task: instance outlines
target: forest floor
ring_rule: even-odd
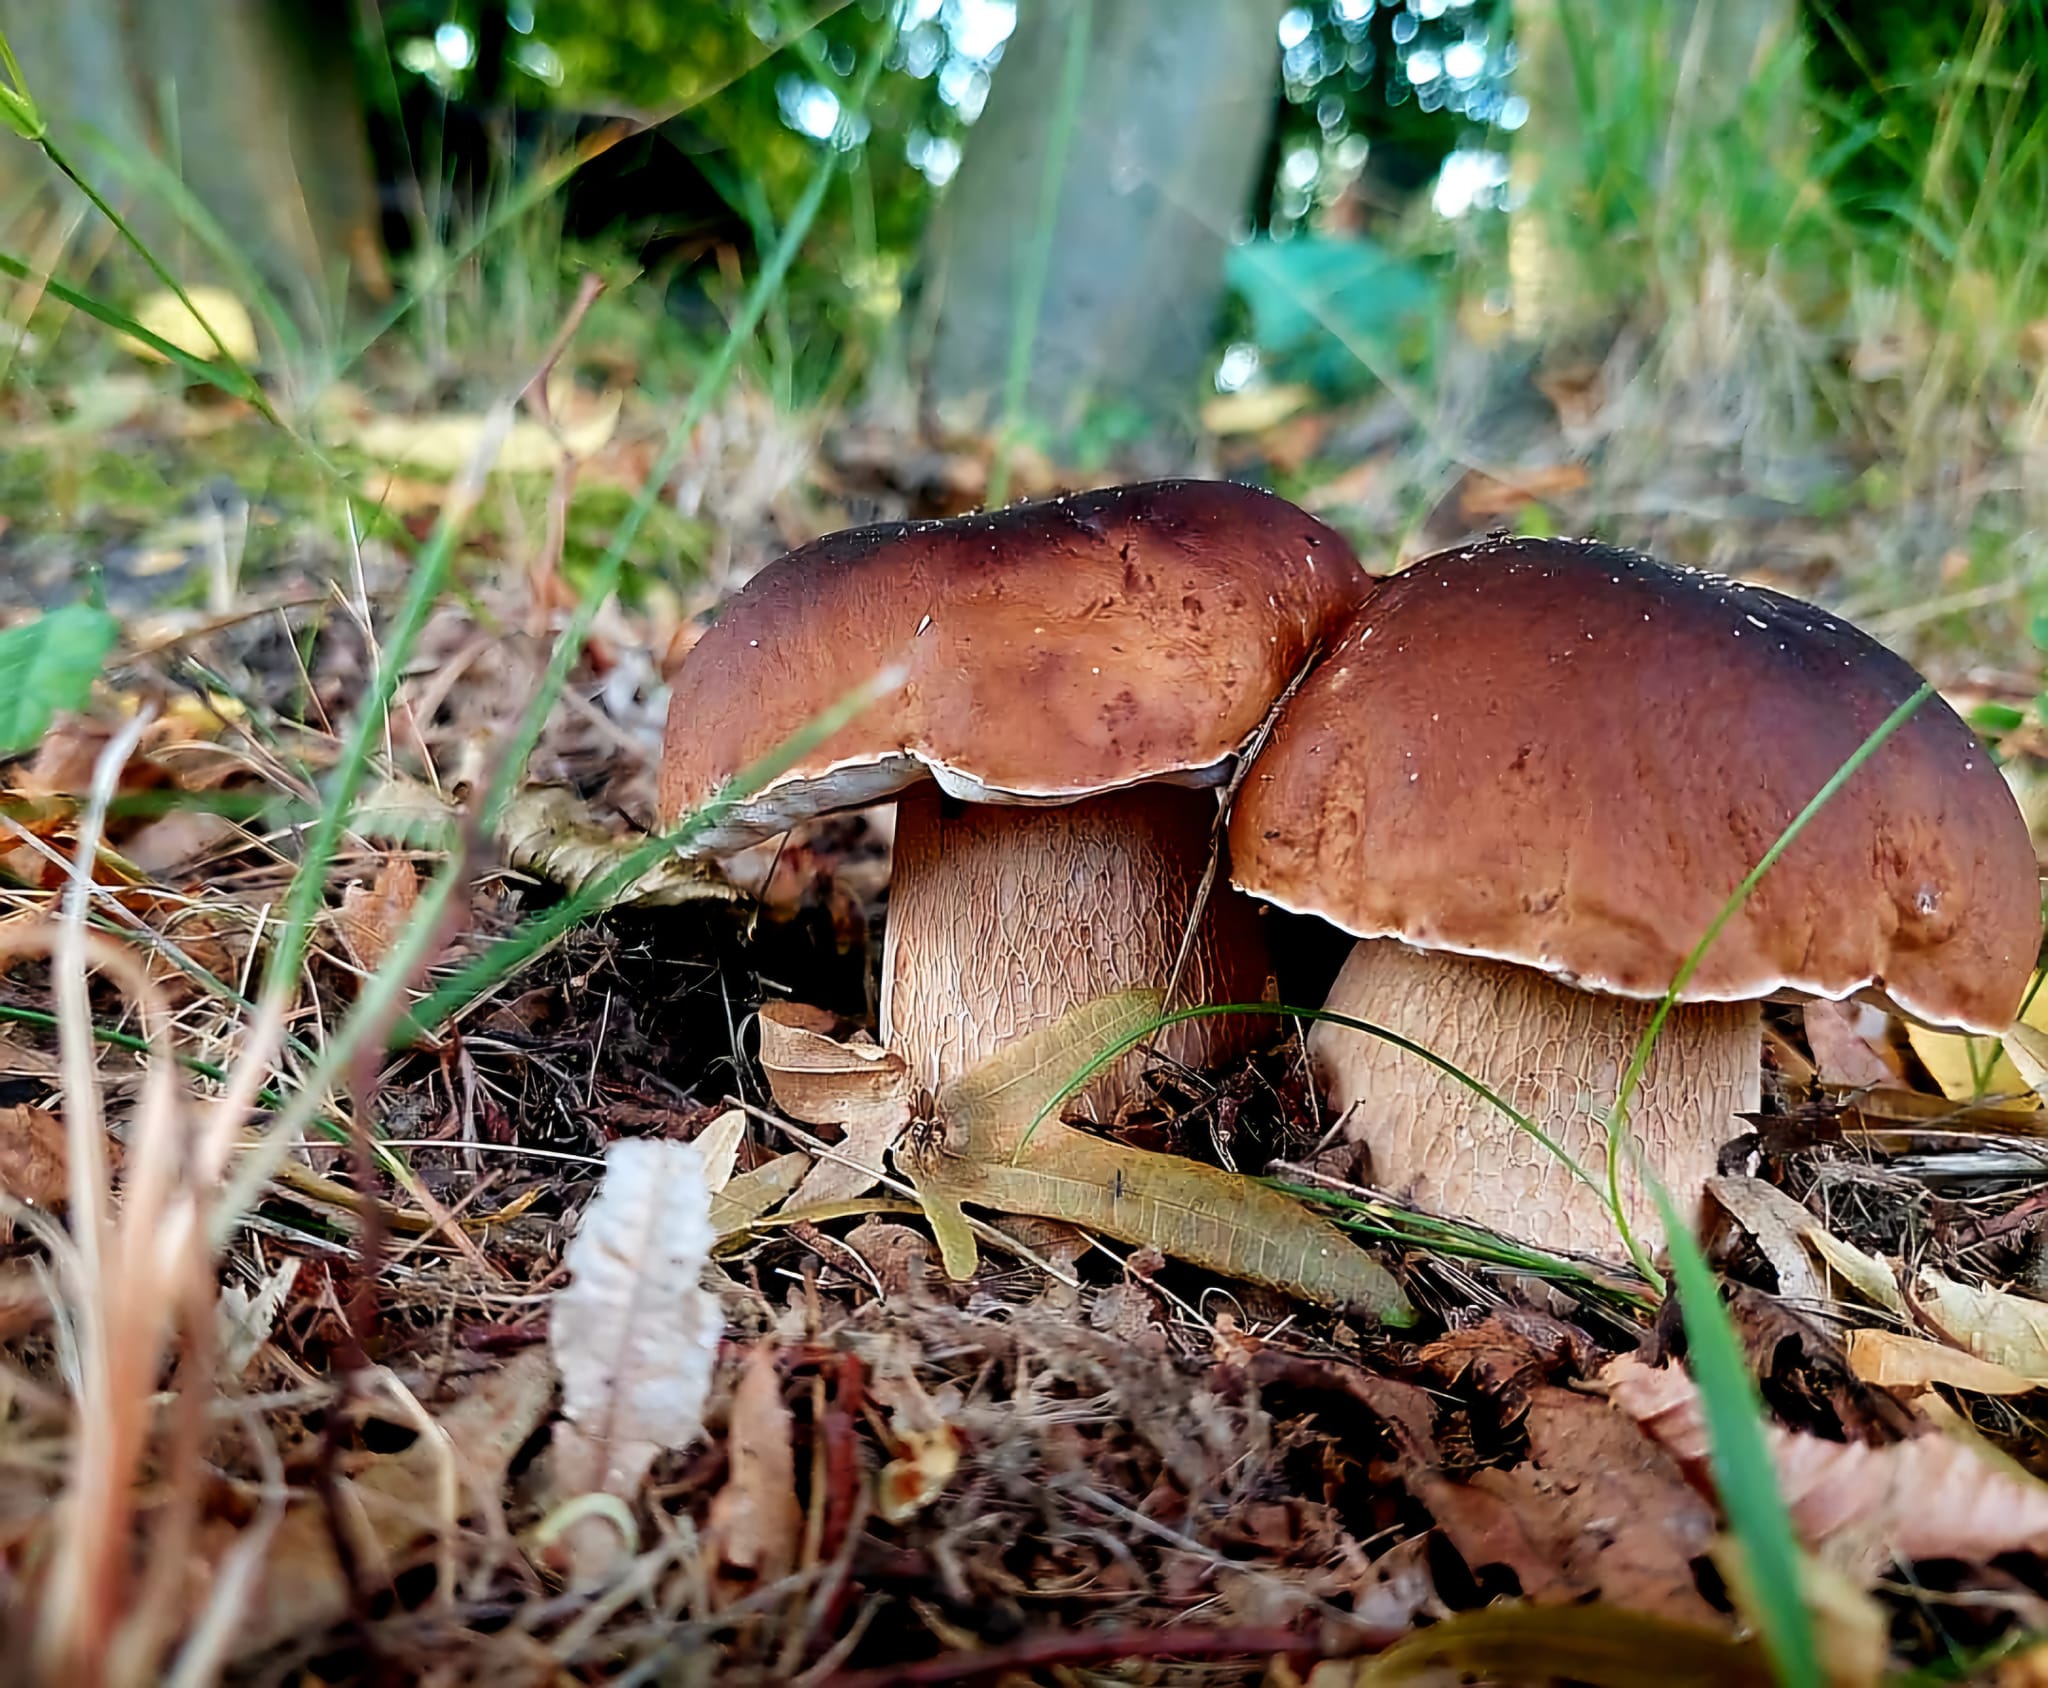
[[[0,1586],[17,1650],[113,1647],[237,1683],[1310,1683],[1320,1688],[1409,1678],[1744,1684],[1770,1679],[1671,1304],[1619,1260],[1539,1271],[1416,1243],[1391,1202],[1352,1193],[1421,1318],[1395,1333],[1039,1218],[991,1221],[972,1277],[949,1277],[917,1206],[886,1189],[796,1218],[774,1209],[839,1134],[792,1120],[759,1056],[762,1005],[795,1001],[869,1024],[889,864],[886,815],[842,816],[571,927],[388,1060],[320,1061],[351,1014],[379,1015],[374,978],[423,921],[438,981],[586,882],[652,825],[666,670],[721,598],[776,553],[841,526],[972,508],[989,484],[985,447],[927,442],[888,416],[791,418],[742,390],[704,422],[637,554],[658,555],[592,623],[505,827],[451,844],[458,806],[488,787],[569,605],[660,445],[651,411],[562,395],[588,446],[576,468],[486,483],[370,750],[372,788],[334,854],[288,1022],[252,1007],[304,829],[197,799],[303,800],[333,769],[480,419],[431,402],[354,416],[350,462],[380,464],[350,514],[252,414],[148,379],[103,379],[58,422],[14,415],[0,464],[0,592],[11,618],[71,601],[94,563],[121,631],[90,701],[8,766],[0,919],[16,949],[0,985],[0,1185],[19,1205],[0,1259]],[[2044,1680],[2048,1658],[2048,1113],[1991,1052],[1830,1006],[1770,1011],[1764,1108],[1725,1157],[1706,1240],[1763,1401],[1831,1680]],[[1998,737],[2040,839],[2048,839],[2035,519],[2019,464],[1992,457],[1930,483],[1854,449],[1774,443],[1726,392],[1644,413],[1643,376],[1620,354],[1490,371],[1427,428],[1387,401],[1261,417],[1238,405],[1184,469],[1270,480],[1345,529],[1377,568],[1500,526],[1604,536],[1816,598],[1897,644]],[[127,1193],[163,1142],[194,1156],[245,1057],[324,1116],[231,1215],[207,1294],[164,1293],[140,1377],[93,1371],[153,1292],[70,1263],[44,1211],[78,1200],[81,1112],[103,1111]],[[1119,1137],[1257,1169],[1299,1158],[1317,1136],[1297,1043],[1279,1037],[1205,1094],[1163,1076]],[[657,1310],[592,1306],[599,1270],[564,1260],[618,1143],[697,1143],[706,1191],[610,1216],[609,1247]],[[72,854],[105,816],[94,885],[69,916],[140,958],[76,1000],[36,946],[59,920]],[[169,1229],[108,1208],[106,1259],[143,1274]],[[1019,459],[1015,496],[1109,478]],[[569,1326],[650,1319],[600,1365]],[[637,1427],[591,1465],[589,1401]],[[89,797],[100,753],[142,723],[119,783]],[[78,1476],[128,1459],[127,1499],[80,1494]],[[692,1210],[713,1264],[670,1258]],[[63,1576],[101,1628],[50,1615]],[[88,1417],[99,1401],[133,1432],[124,1455]],[[424,888],[453,860],[461,885],[437,915]],[[349,1122],[379,1137],[377,1167],[350,1151]],[[97,1046],[59,1036],[89,1008]]]

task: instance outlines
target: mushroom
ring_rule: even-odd
[[[1783,830],[1922,678],[1903,660],[1836,618],[1787,596],[1594,543],[1503,539],[1430,557],[1381,583],[1283,713],[1238,796],[1228,833],[1236,884],[1262,899],[1333,922],[1357,938],[1326,1005],[1412,1039],[1506,1096],[1604,1183],[1607,1112],[1651,1013],[1722,906]],[[1630,1128],[1649,1163],[1689,1214],[1739,1116],[1759,1107],[1760,999],[1863,998],[1933,1026],[1997,1034],[2016,1014],[2041,937],[2038,873],[2025,822],[1992,759],[1947,705],[1930,697],[1846,783],[1764,876],[1687,981],[1631,1103]],[[1488,1103],[1415,1055],[1372,1035],[1324,1021],[1309,1039],[1319,1072],[1381,1188],[1550,1247],[1612,1252],[1616,1230],[1602,1199]],[[1647,1192],[1625,1164],[1622,1205],[1641,1237],[1662,1237]]]
[[[899,797],[883,963],[881,1035],[931,1091],[1007,1043],[1106,992],[1168,983],[1212,848],[1219,786],[1285,686],[1372,584],[1339,535],[1273,495],[1228,483],[1172,481],[1095,492],[958,519],[872,527],[830,536],[769,564],[737,594],[675,672],[659,791],[664,817],[681,816],[890,662],[905,662],[906,682],[725,818],[700,844],[710,853],[740,847],[825,811]],[[1259,999],[1268,970],[1256,908],[1219,878],[1179,981],[1186,1001]],[[1258,1027],[1227,1017],[1176,1025],[1158,1041],[1162,1055],[1197,1066],[1244,1048]],[[1099,1119],[1135,1082],[1135,1056],[1091,1083],[1082,1105]]]

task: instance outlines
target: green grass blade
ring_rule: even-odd
[[[581,920],[605,907],[659,861],[684,848],[753,792],[760,789],[882,697],[902,684],[903,668],[892,665],[824,711],[770,753],[737,773],[718,794],[668,833],[651,837],[639,848],[546,913],[527,922],[477,958],[425,998],[401,1019],[394,1034],[395,1043],[423,1038]]]
[[[1715,915],[1704,935],[1681,965],[1633,1050],[1607,1121],[1607,1185],[1609,1205],[1623,1228],[1623,1238],[1632,1255],[1641,1255],[1619,1201],[1620,1156],[1627,1139],[1628,1105],[1643,1077],[1664,1024],[1710,948],[1759,883],[1814,818],[1935,691],[1932,681],[1925,683],[1894,710],[1841,765],[1783,831]]]
[[[1821,1688],[1824,1681],[1810,1615],[1802,1596],[1800,1552],[1764,1434],[1764,1405],[1744,1361],[1739,1336],[1721,1300],[1717,1282],[1704,1255],[1660,1180],[1646,1178],[1665,1228],[1693,1378],[1698,1385],[1716,1485],[1729,1526],[1744,1558],[1756,1609],[1750,1613],[1783,1688]]]
[[[694,432],[725,387],[750,338],[782,286],[827,197],[841,157],[836,148],[828,147],[713,359],[698,380],[683,411],[669,431],[664,448],[623,517],[553,649],[542,684],[524,712],[486,802],[485,825],[493,825],[521,779],[555,701],[604,601],[615,591],[626,555]],[[862,112],[894,37],[885,30],[862,70],[850,110]]]
[[[39,272],[18,257],[0,251],[0,273],[39,288],[66,305],[149,346],[197,380],[247,402],[262,403],[262,395],[251,377],[237,366],[227,366],[200,359],[150,331],[116,307]]]

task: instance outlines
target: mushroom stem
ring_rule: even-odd
[[[1370,1146],[1373,1185],[1438,1213],[1464,1218],[1541,1246],[1615,1256],[1622,1246],[1605,1198],[1607,1113],[1655,1003],[1578,991],[1534,969],[1447,953],[1418,951],[1393,940],[1363,940],[1354,947],[1324,1006],[1408,1037],[1492,1089],[1530,1117],[1601,1184],[1591,1190],[1543,1146],[1482,1098],[1435,1067],[1382,1038],[1323,1021],[1310,1033],[1310,1050],[1333,1106],[1347,1111],[1347,1135]],[[1760,1106],[1760,1013],[1755,1003],[1678,1005],[1668,1017],[1631,1104],[1630,1132],[1683,1216],[1693,1216],[1721,1145],[1743,1129],[1736,1116]],[[1663,1238],[1663,1224],[1633,1165],[1623,1165],[1622,1203],[1639,1240],[1654,1250]]]
[[[880,1016],[883,1041],[909,1061],[916,1082],[934,1091],[1005,1044],[1043,1027],[1084,1002],[1124,989],[1166,986],[1207,861],[1217,800],[1212,792],[1160,785],[1142,786],[1054,807],[962,804],[926,783],[899,800],[884,946]],[[1175,993],[1176,1005],[1261,1000],[1269,968],[1256,907],[1220,874]],[[1159,1054],[1192,1067],[1208,1066],[1255,1046],[1272,1029],[1253,1016],[1219,1016],[1170,1026],[1155,1043]],[[1143,1054],[1135,1050],[1081,1092],[1081,1112],[1104,1121],[1137,1086]]]

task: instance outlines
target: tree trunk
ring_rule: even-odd
[[[168,195],[133,166],[149,158],[172,171],[225,237],[225,243],[305,323],[331,320],[351,277],[374,292],[384,287],[376,196],[345,8],[323,0],[0,0],[0,20],[56,144],[183,281],[240,279],[179,216]],[[80,201],[32,147],[9,137],[0,155],[0,191],[10,215],[55,204],[67,221]]]
[[[968,429],[986,426],[999,415],[1014,333],[1044,238],[1051,235],[1023,405],[1033,420],[1056,435],[1071,432],[1097,406],[1129,407],[1155,417],[1185,416],[1198,400],[1198,381],[1215,341],[1226,245],[1249,211],[1272,114],[1284,0],[1034,0],[1025,7],[928,243],[928,305],[937,317],[927,379],[928,397],[944,426]],[[1057,150],[1061,85],[1071,29],[1088,28],[1084,81],[1049,231],[1040,227],[1048,156]]]

